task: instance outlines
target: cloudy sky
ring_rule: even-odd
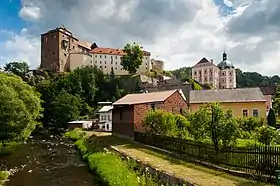
[[[79,39],[91,42],[95,42],[101,47],[111,47],[122,48],[126,43],[135,41],[151,52],[154,57],[164,60],[166,69],[174,69],[186,66],[192,66],[204,56],[218,63],[221,59],[222,52],[226,50],[229,60],[233,62],[235,66],[245,71],[256,71],[266,75],[280,74],[280,0],[275,0],[0,0],[0,66],[10,61],[27,61],[33,68],[40,65],[40,34],[56,27],[62,24],[74,33]]]

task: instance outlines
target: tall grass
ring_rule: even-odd
[[[79,129],[74,129],[76,130],[70,131],[65,133],[65,136],[75,141],[75,145],[81,154],[84,160],[88,162],[90,170],[99,176],[100,179],[103,184],[111,186],[129,186],[152,185],[156,185],[150,180],[152,179],[143,178],[143,176],[139,176],[136,172],[132,170],[130,165],[127,164],[127,162],[123,161],[120,157],[104,148],[105,145],[97,141],[94,143],[89,143],[88,138],[83,131]]]

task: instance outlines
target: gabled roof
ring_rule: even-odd
[[[113,106],[104,106],[97,112],[99,113],[108,112],[113,109]]]
[[[162,102],[166,100],[166,99],[179,90],[167,90],[169,91],[153,92],[147,93],[133,94],[129,94],[120,99],[113,103],[113,105],[131,105],[145,103]]]
[[[236,89],[223,89],[203,90],[191,90],[190,93],[190,103],[198,103],[217,102],[253,102],[266,101],[266,100],[263,94],[259,88],[238,88]]]
[[[211,61],[207,60],[204,56],[197,64],[206,63]]]

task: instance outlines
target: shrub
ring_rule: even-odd
[[[143,125],[146,131],[146,132],[158,135],[162,135],[173,136],[176,134],[176,122],[175,118],[173,114],[165,111],[159,110],[155,110],[157,111],[152,111],[147,114],[144,118],[143,121]]]
[[[183,138],[189,138],[190,124],[190,123],[187,118],[179,114],[175,114],[174,117],[175,117],[176,127],[175,135],[178,137]]]
[[[250,135],[251,136],[256,129],[264,124],[263,120],[259,118],[253,117],[241,117],[243,118],[238,118],[237,121],[240,128],[244,131],[249,133]]]
[[[275,114],[274,109],[271,108],[269,111],[269,113],[267,117],[267,124],[272,127],[276,127],[276,118]]]
[[[84,131],[80,128],[76,128],[73,130],[69,131],[64,134],[64,136],[72,140],[76,140],[75,141],[85,136],[86,135]]]
[[[257,131],[256,136],[258,141],[263,144],[266,145],[270,145],[273,140],[275,140],[276,135],[276,131],[275,128],[267,126],[262,126],[257,129]]]

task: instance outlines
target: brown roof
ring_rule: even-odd
[[[259,88],[239,88],[237,89],[223,89],[203,90],[191,90],[190,93],[190,103],[198,103],[217,102],[251,102],[264,101],[266,100],[264,96]]]
[[[164,101],[178,90],[168,90],[170,91],[154,92],[146,93],[132,94],[128,94],[120,99],[113,103],[113,105],[131,105],[145,103],[162,102]]]
[[[125,54],[122,49],[105,48],[103,48],[97,47],[99,48],[93,48],[95,49],[91,50],[91,53],[96,54],[104,54],[119,55],[123,55]],[[143,49],[143,55],[145,56],[149,56],[151,55],[150,52],[144,51]]]

